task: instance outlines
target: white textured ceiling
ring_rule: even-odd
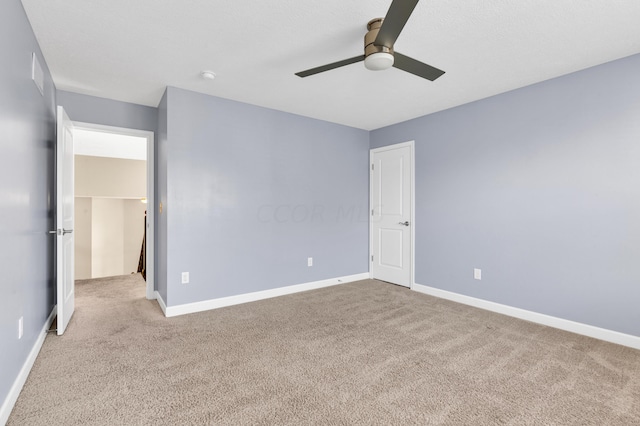
[[[433,83],[393,68],[385,71],[370,72],[360,63],[302,79],[295,72],[362,54],[366,22],[385,15],[392,0],[281,0],[263,1],[215,0],[22,0],[58,89],[157,107],[166,86],[173,86],[369,130],[424,115],[640,52],[640,0],[438,0],[421,0],[394,46],[401,53],[447,71]],[[213,70],[218,76],[213,82],[200,79],[201,70]]]

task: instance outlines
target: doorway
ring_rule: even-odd
[[[414,242],[415,238],[414,225],[414,141],[407,142],[370,150],[370,205],[371,209],[370,232],[370,274],[372,278],[411,288],[414,281]]]
[[[146,299],[155,299],[154,280],[154,146],[153,132],[99,125],[88,123],[74,122],[74,151],[76,155],[76,173],[94,173],[96,177],[89,182],[80,182],[74,194],[77,202],[76,232],[77,244],[83,245],[83,250],[75,252],[83,258],[76,259],[77,271],[82,274],[76,279],[101,277],[139,272],[141,266],[146,277]],[[82,228],[88,226],[90,238],[82,238]],[[113,174],[114,167],[119,173]]]

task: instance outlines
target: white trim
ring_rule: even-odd
[[[155,144],[153,131],[148,133],[147,140],[147,160],[146,164],[147,168],[147,227],[145,247],[146,251],[145,259],[146,263],[146,298],[150,300],[155,299],[155,253],[154,249],[155,239],[155,180],[154,172],[155,168]]]
[[[410,211],[411,219],[410,217],[411,249],[410,259],[411,263],[410,282],[410,287],[412,290],[415,283],[415,239],[416,241],[415,232],[415,217],[416,219],[415,210],[415,141],[407,142],[410,144],[411,162],[411,172],[410,176],[411,182],[411,204]]]
[[[147,139],[147,157],[146,161],[147,175],[147,224],[146,247],[147,251],[146,256],[146,298],[152,300],[156,298],[154,269],[155,267],[154,239],[155,233],[155,200],[154,196],[155,190],[154,167],[155,166],[154,153],[154,132],[145,130],[118,127],[98,124],[73,121],[74,127],[81,130],[120,134],[130,136],[141,137]]]
[[[0,425],[4,425],[8,420],[12,410],[26,381],[36,359],[41,349],[54,318],[57,311],[57,306],[54,306],[30,352],[22,367],[0,409]]]
[[[547,326],[594,338],[605,341],[618,344],[636,349],[640,349],[640,337],[618,332],[543,314],[464,295],[414,283],[412,289],[418,292],[464,304]]]
[[[164,315],[167,316],[167,307],[165,302],[162,297],[159,293],[158,291],[155,291],[154,295]]]
[[[73,121],[74,127],[75,127],[81,130],[92,131],[107,133],[112,133],[125,135],[138,137],[147,138],[150,134],[153,135],[153,131],[119,127],[85,122]]]
[[[371,258],[373,250],[373,228],[370,214],[372,209],[371,202],[373,195],[373,186],[371,178],[371,167],[373,164],[373,154],[399,148],[410,147],[411,165],[410,181],[411,189],[410,193],[411,197],[410,204],[410,218],[411,248],[410,258],[411,266],[409,288],[412,289],[415,282],[415,192],[415,140],[405,142],[385,146],[377,148],[370,149],[369,162],[369,209],[368,213],[369,221],[369,278],[374,279],[373,274],[373,267]]]
[[[266,290],[209,300],[167,307],[158,293],[158,301],[166,317],[170,317],[215,309],[281,296],[299,292],[321,288],[356,281],[367,279],[369,278],[369,272],[329,279]]]

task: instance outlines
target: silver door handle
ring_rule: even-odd
[[[73,229],[56,229],[58,230],[54,230],[47,232],[50,234],[63,235],[74,232],[73,231]]]
[[[399,222],[400,225],[409,226],[409,221],[404,221],[406,222]]]

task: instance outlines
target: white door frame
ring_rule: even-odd
[[[406,147],[410,147],[410,163],[411,167],[410,180],[411,185],[410,198],[410,235],[411,239],[410,250],[410,289],[414,290],[415,278],[415,141],[411,141],[384,146],[370,150],[369,167],[369,258],[369,276],[373,279],[373,263],[372,259],[373,251],[373,224],[371,219],[373,212],[373,207],[370,202],[373,198],[373,182],[371,178],[373,159],[374,154],[388,150]]]
[[[146,163],[147,171],[147,189],[146,193],[147,203],[147,220],[146,245],[146,298],[150,300],[156,299],[155,288],[155,277],[154,273],[155,261],[154,245],[155,223],[155,204],[154,193],[155,189],[154,170],[154,132],[149,131],[125,128],[89,123],[73,121],[75,129],[107,133],[146,138],[147,142],[147,159]]]

